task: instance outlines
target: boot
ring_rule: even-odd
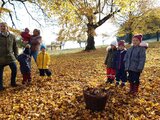
[[[130,91],[127,93],[132,94],[134,91],[134,84],[132,83],[130,83]]]
[[[134,90],[133,94],[135,97],[138,93],[139,84],[134,83],[134,87],[133,90],[134,88],[133,92]]]
[[[108,84],[110,82],[110,78],[106,79],[106,84]]]
[[[121,87],[124,87],[125,86],[125,82],[122,82],[121,85]]]
[[[110,78],[109,77],[106,81],[106,84],[110,83],[111,85],[114,81],[114,80]]]
[[[119,81],[116,81],[116,88],[119,84]]]

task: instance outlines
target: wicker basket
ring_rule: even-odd
[[[100,95],[94,95],[87,92],[87,90],[83,90],[84,99],[86,104],[86,108],[91,110],[94,111],[101,111],[105,109],[105,107],[107,99],[107,93],[102,96]]]

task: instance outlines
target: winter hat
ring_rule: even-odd
[[[147,49],[149,45],[147,45],[149,44],[143,41],[140,43],[140,46],[146,48]]]
[[[117,41],[112,41],[110,45],[117,46]]]
[[[30,48],[31,47],[30,44],[28,44],[24,47],[26,48]]]
[[[26,49],[22,52],[25,54],[30,55],[31,53],[31,52],[30,48],[24,48]]]
[[[29,32],[29,29],[27,28],[26,27],[24,31],[26,32]]]
[[[120,40],[118,43],[118,46],[125,46],[125,41],[124,40]]]
[[[143,36],[140,34],[138,35],[134,35],[133,38],[137,38],[141,43],[142,41]]]
[[[46,49],[46,46],[45,45],[41,45],[41,46],[40,50],[45,49]]]

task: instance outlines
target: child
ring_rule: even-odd
[[[128,77],[130,84],[130,89],[129,93],[135,95],[138,93],[139,83],[140,85],[140,80],[139,78],[142,71],[144,67],[146,58],[146,50],[145,48],[140,46],[140,44],[142,41],[142,35],[137,35],[133,36],[132,40],[133,46],[127,50],[127,52],[124,59],[125,63],[125,70],[128,71],[129,76]]]
[[[127,77],[125,69],[124,61],[124,57],[126,53],[125,45],[125,41],[123,40],[122,40],[118,42],[118,50],[115,57],[116,71],[116,86],[119,85],[120,79],[122,81],[121,86],[121,87],[125,86],[126,80],[127,82]]]
[[[117,49],[116,47],[117,45],[117,41],[113,41],[111,44],[111,46],[108,50],[107,56],[105,60],[105,61],[104,65],[105,64],[107,68],[106,70],[107,74],[107,78],[108,78],[106,81],[106,83],[113,83],[115,78],[115,71],[116,73],[115,66],[115,62],[114,61]]]
[[[23,75],[23,79],[22,84],[27,84],[31,82],[31,60],[30,53],[31,53],[30,49],[30,45],[28,43],[25,48],[25,49],[22,54],[18,56],[18,60],[20,64],[21,75],[22,74]]]
[[[30,42],[31,35],[29,33],[29,29],[27,28],[25,28],[24,32],[21,33],[21,36],[24,44],[29,44]]]
[[[48,53],[46,51],[46,47],[43,45],[41,45],[41,52],[38,54],[37,59],[37,64],[40,74],[40,76],[45,76],[45,74],[49,77],[50,77],[52,73],[51,72],[48,68],[48,66],[50,62],[50,57]]]

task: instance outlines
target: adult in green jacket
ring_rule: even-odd
[[[2,22],[1,24],[0,22],[0,90],[4,90],[3,83],[3,74],[4,68],[5,66],[9,66],[11,70],[11,85],[12,87],[16,87],[17,86],[16,81],[17,70],[17,66],[15,60],[16,62],[16,58],[18,54],[18,49],[17,44],[15,38],[15,36],[8,31],[8,27],[6,23]]]

